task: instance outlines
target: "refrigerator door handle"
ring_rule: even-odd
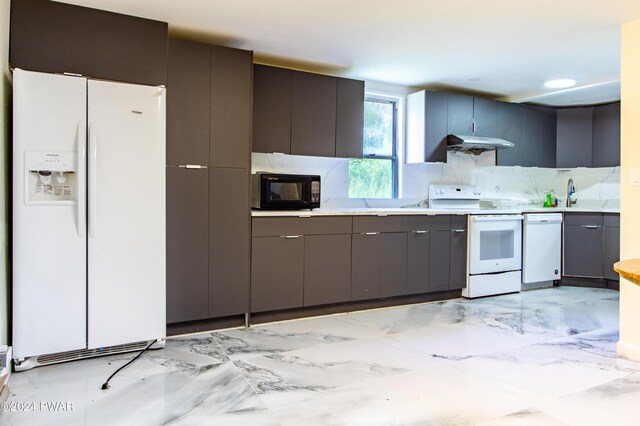
[[[95,238],[97,235],[98,218],[97,209],[98,204],[97,191],[97,178],[98,174],[97,165],[97,158],[98,154],[96,125],[93,123],[89,123],[89,142],[88,165],[89,172],[88,175],[88,201],[89,231],[89,236]]]
[[[86,236],[86,191],[85,183],[86,181],[86,123],[82,120],[78,122],[77,129],[77,208],[78,234],[81,238]]]

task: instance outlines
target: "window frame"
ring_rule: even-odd
[[[393,108],[392,131],[392,155],[364,154],[364,138],[363,141],[363,154],[362,159],[376,159],[391,160],[392,174],[392,194],[391,199],[398,199],[398,100],[377,95],[369,94],[365,94],[364,102],[374,102],[391,104]]]

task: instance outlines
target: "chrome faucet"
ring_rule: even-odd
[[[576,204],[577,200],[571,200],[571,195],[575,194],[576,191],[574,183],[572,179],[573,178],[569,178],[567,185],[567,192],[566,207],[570,207],[575,204]]]

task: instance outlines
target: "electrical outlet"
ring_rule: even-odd
[[[631,179],[631,186],[640,186],[640,169],[634,168],[633,167],[630,171]]]

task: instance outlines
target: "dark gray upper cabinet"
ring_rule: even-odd
[[[365,86],[363,81],[341,78],[337,78],[337,85],[336,129],[335,144],[335,156],[345,158],[362,158],[363,152],[364,99]]]
[[[96,14],[95,29],[95,68],[92,76],[103,79],[122,81],[151,85],[167,85],[167,35],[168,27],[167,23],[98,10]]]
[[[168,71],[168,85],[170,89],[167,99],[167,146],[166,161],[168,165],[183,165],[187,164],[202,165],[209,164],[210,71],[210,45],[175,39],[169,39]]]
[[[568,108],[558,110],[557,121],[557,154],[556,161],[557,167],[563,168],[582,167],[587,167],[592,165],[592,128],[593,108],[587,107],[585,108]]]
[[[254,65],[253,96],[253,140],[252,151],[268,153],[276,152],[287,154],[291,153],[291,105],[292,83],[292,71],[287,69],[258,65]]]
[[[555,167],[556,161],[556,112],[554,109],[532,106],[523,106],[524,110],[524,129],[523,152],[523,159],[521,163],[513,165],[544,167]]]
[[[467,216],[451,216],[450,248],[449,269],[449,290],[461,289],[466,287],[467,271]]]
[[[218,317],[246,313],[248,309],[250,282],[250,211],[249,202],[250,192],[249,169],[210,168],[209,248],[209,317]]]
[[[447,111],[448,117],[448,125],[447,123],[448,134],[473,135],[474,104],[474,98],[469,96],[457,94],[448,94],[448,107]]]
[[[350,301],[351,264],[351,234],[341,235],[311,235],[305,236],[304,271],[304,306],[309,306]]]
[[[300,72],[294,72],[292,83],[292,117],[291,140],[291,154],[296,155],[323,156],[334,157],[336,153],[335,139],[336,135],[336,111],[337,77]]]
[[[103,79],[151,85],[167,85],[167,23],[104,11],[41,0],[12,0],[10,47],[10,66],[31,70],[55,73],[71,73]]]
[[[209,286],[209,243],[208,239],[209,221],[208,193],[209,187],[209,171],[205,169],[189,169],[174,167],[166,167],[166,234],[167,243],[166,247],[167,293],[166,301],[167,307],[167,323],[173,323],[208,318]]]
[[[539,107],[537,110],[539,115],[540,143],[540,155],[536,166],[543,167],[552,168],[556,167],[557,125],[557,110],[550,108]],[[525,128],[526,126],[526,117],[525,119]]]
[[[66,72],[88,76],[93,75],[94,66],[95,24],[95,10],[87,8],[45,0],[12,0],[11,5],[10,47],[9,60],[11,67],[51,73],[62,73]]]
[[[498,130],[498,101],[483,98],[473,97],[473,104],[474,135],[484,137],[496,137]]]
[[[446,139],[448,132],[448,97],[447,93],[428,91],[427,90],[407,95],[407,146],[406,163],[427,162],[446,162],[447,158]]]
[[[250,168],[251,134],[252,71],[252,52],[224,47],[211,46],[211,70],[210,97],[211,101],[210,114],[210,165],[216,167]]]
[[[593,167],[612,167],[620,165],[620,103],[614,103],[606,105],[598,106],[593,109]]]
[[[498,150],[496,152],[496,164],[500,166],[510,166],[523,165],[525,157],[525,107],[518,104],[503,102],[498,102],[497,107],[497,137],[515,143],[513,148]]]

